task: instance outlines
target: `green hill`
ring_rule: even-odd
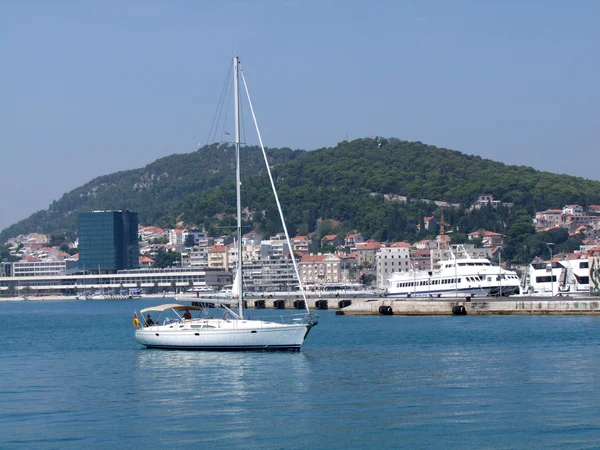
[[[229,146],[221,146],[214,144],[186,154],[176,154],[159,159],[143,168],[119,172],[99,177],[63,195],[59,200],[55,201],[45,210],[39,211],[27,218],[7,228],[0,233],[0,241],[4,242],[10,237],[31,232],[50,233],[63,230],[75,231],[77,224],[77,211],[112,209],[116,210],[127,209],[138,212],[141,223],[173,222],[182,200],[196,192],[206,190],[227,182],[231,184],[235,175],[234,156],[234,148]],[[265,166],[260,148],[250,147],[245,149],[243,157],[244,170],[250,175],[255,175]],[[271,163],[276,165],[288,162],[300,154],[289,149],[266,149]]]
[[[330,232],[328,223],[318,219],[334,219],[342,224],[336,232],[360,230],[363,236],[383,240],[414,240],[425,236],[424,232],[418,233],[416,228],[426,216],[442,212],[436,204],[415,199],[439,200],[457,203],[462,207],[445,210],[444,219],[455,233],[466,233],[481,228],[507,233],[515,223],[525,226],[522,236],[529,234],[533,211],[575,203],[585,206],[600,203],[600,182],[581,178],[538,171],[530,167],[508,165],[446,149],[395,139],[357,139],[309,152],[289,149],[267,149],[289,230],[302,234],[312,232],[319,228],[321,233]],[[63,230],[75,231],[77,211],[100,209],[127,209],[139,212],[140,223],[174,227],[177,222],[190,226],[203,226],[215,233],[218,228],[232,225],[235,201],[233,147],[211,145],[189,154],[178,154],[160,159],[142,168],[99,177],[66,194],[44,211],[40,211],[2,231],[0,239],[35,231],[47,233]],[[250,212],[247,226],[268,233],[278,231],[278,219],[259,147],[245,148],[242,156],[243,178],[243,202]],[[466,210],[480,194],[491,194],[497,199],[515,204],[512,208]],[[383,193],[410,197],[407,203],[384,201]]]

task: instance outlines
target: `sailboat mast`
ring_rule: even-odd
[[[244,319],[243,303],[242,280],[243,276],[242,271],[242,226],[241,203],[241,182],[240,159],[240,115],[239,92],[239,58],[237,55],[233,57],[234,83],[235,129],[236,186],[237,212],[237,258],[236,275],[233,281],[238,284],[236,288],[238,295],[238,306],[240,319]]]

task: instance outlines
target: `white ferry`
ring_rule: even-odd
[[[416,296],[439,297],[464,297],[507,296],[520,293],[520,280],[516,272],[504,269],[498,266],[493,266],[489,260],[484,258],[473,258],[462,248],[463,258],[456,258],[456,254],[452,252],[452,259],[438,262],[438,267],[433,271],[413,270],[406,272],[395,272],[391,276],[386,294],[389,297],[411,297]]]
[[[535,261],[530,264],[526,282],[525,295],[531,295],[561,296],[566,295],[588,295],[590,290],[590,277],[589,260],[586,255],[575,255],[571,254],[563,257],[554,258],[552,262],[548,261]]]

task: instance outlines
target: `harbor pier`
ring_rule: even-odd
[[[407,316],[426,315],[600,315],[600,298],[590,297],[531,297],[483,298],[455,298],[428,300],[382,299],[362,301],[354,303],[340,310],[344,315],[403,315]]]
[[[367,298],[353,297],[314,297],[308,296],[307,300],[310,310],[335,310],[338,315],[397,315],[412,316],[435,315],[600,315],[600,297],[538,297],[532,296],[496,297],[482,297],[478,298],[468,297],[426,298],[417,299],[376,297]],[[245,300],[247,309],[268,309],[305,310],[304,300],[299,296],[288,297],[266,296],[264,297],[250,297]],[[213,298],[189,299],[196,305],[218,304],[220,300]],[[181,296],[178,300],[184,300]]]

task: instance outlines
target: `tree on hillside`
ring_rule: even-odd
[[[161,250],[157,254],[153,266],[155,268],[165,268],[178,266],[180,264],[181,254],[178,252]]]

